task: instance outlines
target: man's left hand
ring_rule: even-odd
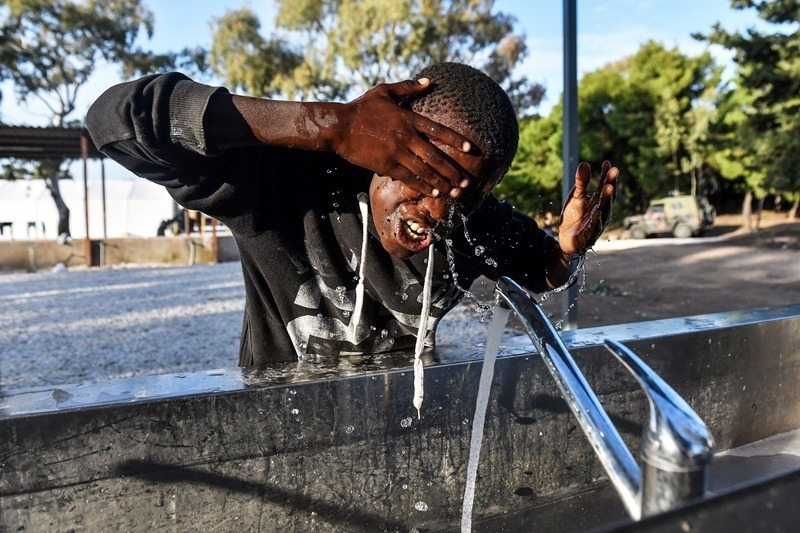
[[[588,163],[581,163],[576,172],[575,185],[571,191],[562,211],[558,236],[562,253],[568,256],[573,256],[582,254],[596,242],[610,218],[613,204],[616,194],[616,182],[619,172],[618,168],[605,161],[602,166],[599,182],[591,195],[587,195],[587,191],[591,177],[591,169]]]

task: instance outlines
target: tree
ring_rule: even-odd
[[[429,64],[445,61],[465,62],[482,69],[506,89],[520,112],[525,112],[538,105],[544,94],[543,88],[522,77],[513,77],[513,69],[526,55],[524,36],[513,33],[514,19],[509,15],[493,12],[493,1],[461,0],[277,0],[276,34],[265,39],[258,34],[260,23],[248,8],[230,12],[217,21],[211,62],[230,84],[246,88],[258,96],[276,93],[309,97],[342,98],[356,92],[362,92],[378,83],[408,78]],[[269,80],[261,87],[250,78]],[[243,69],[245,65],[257,74],[249,74]]]
[[[0,74],[0,78],[12,79],[18,100],[23,103],[33,99],[40,101],[51,112],[53,126],[65,126],[67,116],[74,111],[78,92],[87,81],[100,61],[125,64],[130,72],[139,67],[149,69],[153,64],[146,61],[148,54],[135,46],[135,40],[141,29],[151,36],[153,25],[153,17],[140,0],[90,0],[82,1],[60,0],[6,0],[0,7]],[[69,234],[69,210],[61,196],[58,184],[60,178],[65,175],[64,161],[32,162],[32,174],[44,178],[59,212],[58,232]],[[170,56],[159,56],[154,59],[163,64]]]
[[[708,135],[714,119],[720,72],[707,53],[694,58],[686,56],[676,49],[668,50],[658,43],[647,42],[635,54],[587,74],[580,81],[578,90],[580,158],[597,167],[606,159],[619,166],[624,177],[624,188],[620,188],[619,211],[643,209],[651,197],[666,194],[672,189],[687,187],[695,192],[709,164],[712,140]],[[561,117],[562,107],[559,103],[546,118],[534,118],[522,122],[519,151],[511,169],[497,190],[525,210],[534,211],[560,197],[562,134]]]
[[[758,154],[749,148],[756,145],[758,134],[751,126],[746,113],[752,103],[752,94],[741,87],[737,87],[733,90],[726,92],[719,103],[718,112],[721,119],[712,126],[710,133],[712,141],[716,148],[710,159],[712,164],[721,177],[733,183],[735,187],[740,187],[744,193],[742,212],[748,229],[751,229],[750,214],[753,194],[761,198],[766,192],[763,188],[766,178],[764,168],[758,164],[759,158]]]
[[[229,88],[242,90],[254,96],[273,96],[277,94],[291,94],[296,92],[294,86],[297,80],[318,87],[330,88],[328,96],[336,95],[337,89],[335,83],[323,79],[314,65],[304,63],[302,53],[294,49],[284,41],[276,37],[265,39],[259,32],[261,24],[256,14],[247,6],[238,10],[229,10],[221,17],[212,21],[215,28],[212,39],[212,45],[209,55],[209,62],[212,72],[223,79]],[[322,96],[322,91],[318,91],[315,96]]]
[[[562,178],[562,147],[563,129],[561,119],[561,111],[564,107],[559,103],[547,117],[529,117],[521,121],[519,148],[511,167],[494,191],[497,195],[511,202],[516,209],[531,214],[549,211],[559,213],[561,193],[560,185]]]
[[[779,192],[794,201],[793,212],[796,213],[800,192],[800,94],[800,0],[731,0],[733,9],[756,9],[760,18],[777,26],[773,34],[749,29],[744,33],[726,31],[717,23],[708,35],[694,35],[700,39],[722,45],[734,52],[734,60],[738,66],[736,84],[741,92],[736,99],[741,104],[742,120],[737,122],[738,131],[733,135],[740,151],[756,155],[751,167],[762,178],[758,183],[749,182],[743,211],[748,209],[751,193],[762,194],[766,191]]]

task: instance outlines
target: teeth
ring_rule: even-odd
[[[409,239],[420,241],[426,238],[428,232],[427,228],[414,221],[406,221],[404,227],[404,232]]]

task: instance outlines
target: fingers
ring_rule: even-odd
[[[472,148],[471,142],[466,137],[451,129],[441,124],[421,115],[416,116],[415,125],[418,131],[427,138],[438,141],[455,149],[466,153],[470,152]]]
[[[573,197],[584,197],[586,189],[591,177],[591,169],[588,163],[582,162],[576,171],[575,180],[575,185],[573,189]]]
[[[389,97],[398,102],[426,92],[431,86],[429,78],[422,78],[418,80],[406,80],[398,82],[380,84],[377,88],[380,90],[384,90]]]
[[[417,191],[427,196],[436,197],[440,195],[440,191],[418,177],[416,173],[402,166],[399,166],[390,173],[391,177],[400,181],[412,189]]]
[[[409,150],[414,156],[407,167],[424,181],[432,185],[441,192],[454,198],[458,198],[462,194],[462,190],[478,180],[466,170],[456,161],[427,140],[422,138],[409,144]]]
[[[586,163],[581,163],[576,172],[575,185],[571,194],[569,204],[571,217],[569,221],[573,228],[573,235],[576,239],[572,244],[572,248],[584,250],[594,244],[599,237],[610,218],[616,191],[616,184],[619,173],[618,169],[605,160],[602,166],[598,184],[593,189],[591,196],[587,196],[586,192],[591,178],[591,167]],[[565,203],[562,221],[568,207]]]
[[[384,151],[388,151],[396,166],[402,167],[402,177],[390,172],[396,169],[385,168],[377,169],[380,173],[392,175],[417,191],[427,194],[438,192],[456,198],[460,196],[461,190],[474,181],[474,177],[442,149],[446,146],[462,153],[470,153],[473,149],[472,143],[463,135],[422,115],[400,108],[397,104],[412,97],[422,94],[432,86],[428,78],[377,85],[372,92],[372,96],[365,95],[368,104],[384,113],[372,112],[370,116],[371,126],[376,128],[377,137],[385,137],[388,142],[383,144]],[[393,100],[390,108],[381,107],[380,100]],[[411,172],[413,177],[407,175],[406,171]],[[384,114],[384,120],[377,119]]]

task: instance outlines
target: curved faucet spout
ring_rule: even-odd
[[[555,329],[531,296],[510,278],[502,277],[497,283],[497,292],[520,319],[526,331],[554,379],[561,393],[621,497],[628,512],[633,519],[639,519],[641,512],[640,492],[641,474],[639,467],[616,429]]]
[[[556,330],[530,295],[510,278],[502,277],[497,284],[498,300],[516,313],[555,381],[561,393],[618,492],[630,516],[637,521],[643,516],[668,510],[683,502],[704,495],[706,485],[706,468],[713,455],[713,440],[705,424],[683,399],[631,351],[615,341],[607,340],[605,345],[634,375],[644,390],[650,402],[650,422],[643,436],[642,455],[643,473],[572,357]]]

